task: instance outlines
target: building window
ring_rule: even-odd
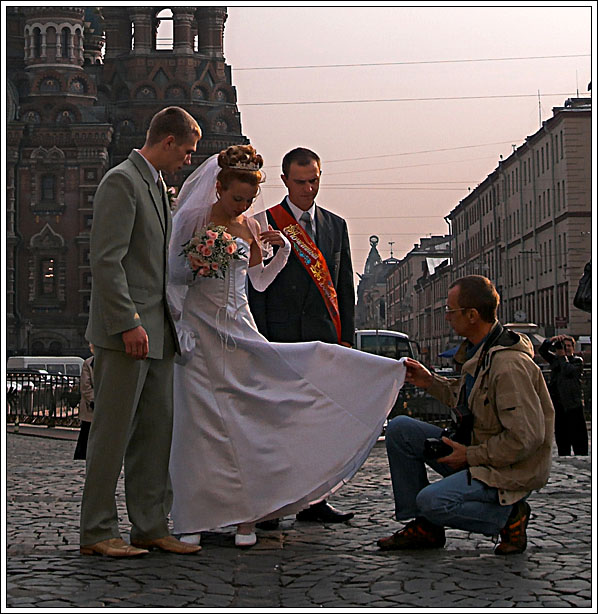
[[[41,182],[41,200],[44,202],[51,202],[55,201],[56,197],[56,180],[55,176],[51,175],[43,175]]]
[[[545,160],[544,151],[544,147],[542,147],[541,150],[541,172],[544,173],[545,167]]]
[[[67,28],[63,28],[61,35],[62,57],[67,58],[71,56],[69,52],[71,45],[71,31]]]
[[[41,57],[41,32],[39,28],[35,28],[33,34],[33,43],[34,57]]]
[[[164,9],[156,14],[156,19],[157,25],[156,29],[155,50],[172,50],[174,46],[174,27],[173,14],[171,9]]]
[[[45,258],[40,261],[40,271],[41,277],[39,286],[43,297],[56,297],[56,262],[54,258]]]
[[[557,182],[556,187],[556,211],[560,211],[561,201],[560,203],[561,198],[560,191],[560,184],[561,183]]]

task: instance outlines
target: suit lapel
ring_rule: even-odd
[[[158,185],[154,182],[152,174],[146,162],[138,152],[132,151],[128,158],[135,165],[148,189],[149,194],[163,231],[166,236],[168,223],[165,217],[165,205],[162,190],[159,190]]]

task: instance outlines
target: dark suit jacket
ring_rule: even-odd
[[[265,291],[260,293],[249,287],[249,298],[250,306],[260,332],[270,341],[291,342],[319,340],[330,343],[338,343],[336,330],[319,290],[292,250],[287,264]],[[316,205],[316,242],[327,263],[338,297],[343,341],[353,344],[355,299],[351,258],[346,220]],[[274,228],[278,228],[269,212],[268,221]],[[285,199],[281,204],[292,215]]]

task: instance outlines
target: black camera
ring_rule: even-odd
[[[427,438],[424,442],[423,457],[427,460],[433,460],[447,456],[452,452],[452,447],[442,441],[441,437],[446,437],[452,440],[452,430],[445,428],[442,432],[440,437],[436,438]]]
[[[563,350],[564,348],[562,341],[558,340],[552,344],[554,348],[554,349]]]
[[[424,449],[423,451],[424,459],[431,460],[447,456],[452,452],[453,448],[442,441],[442,436],[467,446],[471,444],[471,435],[473,428],[473,414],[469,409],[466,404],[460,404],[451,410],[451,414],[452,422],[450,426],[444,429],[439,438],[427,438],[424,442]]]

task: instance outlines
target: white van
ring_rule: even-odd
[[[37,369],[46,371],[50,374],[60,374],[72,376],[80,376],[84,359],[77,356],[15,356],[9,358],[7,362],[7,369],[17,370],[20,369]]]

